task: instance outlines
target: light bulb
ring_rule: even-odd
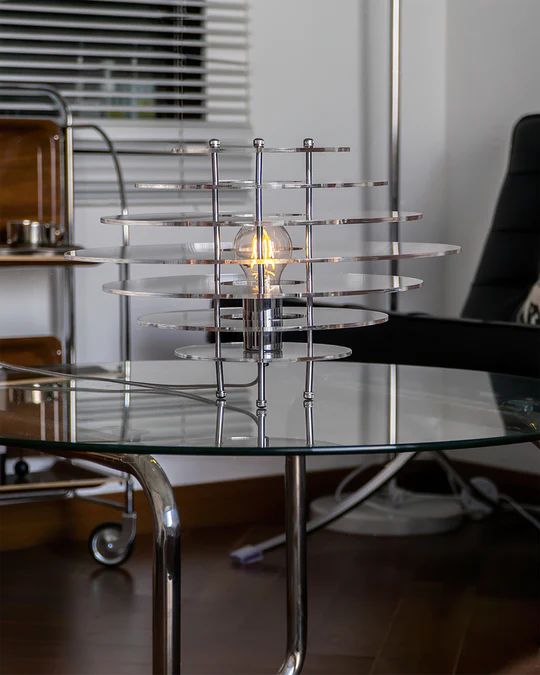
[[[278,286],[286,263],[279,263],[275,260],[288,260],[291,256],[293,248],[291,239],[286,229],[280,223],[264,222],[262,230],[261,251],[260,251],[256,225],[245,225],[239,231],[234,241],[234,248],[236,259],[249,262],[240,264],[248,284],[252,289],[254,294],[269,293]],[[244,349],[249,352],[261,352],[279,354],[282,348],[282,333],[275,330],[283,322],[283,301],[278,298],[243,298]],[[262,263],[263,267],[263,288],[259,283],[259,267]]]
[[[282,225],[269,222],[263,224],[262,237],[262,258],[259,258],[258,249],[257,225],[246,225],[241,228],[235,238],[233,246],[238,260],[250,260],[250,264],[240,264],[248,283],[254,287],[254,292],[259,292],[258,283],[259,285],[258,267],[260,263],[264,264],[264,292],[270,291],[271,287],[279,285],[286,263],[276,263],[275,260],[290,258],[293,249],[291,239],[286,229]]]

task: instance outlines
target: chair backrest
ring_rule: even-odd
[[[462,313],[463,317],[486,320],[513,322],[520,307],[540,274],[540,113],[523,117],[514,127],[509,167],[499,198],[492,226],[485,245],[482,257]]]

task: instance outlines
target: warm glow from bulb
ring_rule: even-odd
[[[250,269],[253,276],[257,275],[256,265],[261,264],[265,264],[265,277],[275,277],[276,264],[273,262],[275,258],[274,251],[274,244],[266,229],[263,229],[262,246],[262,260],[259,259],[258,254],[258,246],[257,235],[255,234],[252,240],[251,249],[251,256]]]

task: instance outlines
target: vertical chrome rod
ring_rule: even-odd
[[[286,511],[287,600],[287,651],[284,663],[279,671],[280,675],[296,675],[301,672],[306,652],[307,630],[306,534],[305,475],[305,456],[287,456],[286,460],[285,475]]]
[[[65,352],[64,357],[67,364],[74,364],[76,361],[76,345],[75,340],[76,334],[75,311],[76,304],[75,275],[75,269],[73,265],[67,264],[63,267],[63,314],[62,320],[63,326],[63,345]]]
[[[120,358],[124,363],[131,361],[132,355],[131,332],[131,298],[128,296],[120,296]],[[119,276],[121,283],[130,279],[130,264],[119,265]],[[130,246],[130,229],[126,224],[122,228],[122,247]],[[127,215],[127,209],[123,210],[121,215]]]
[[[390,132],[389,155],[390,181],[390,208],[392,212],[399,212],[400,208],[401,116],[401,0],[391,0],[391,17],[390,36],[391,48],[390,61],[391,65],[390,82]],[[389,434],[390,438],[395,437],[397,430],[397,371],[394,365],[389,375],[389,405],[388,412]],[[391,223],[390,228],[390,240],[400,242],[400,223]],[[390,311],[395,312],[399,311],[399,301],[397,293],[391,293],[389,301]],[[391,260],[390,265],[390,273],[396,277],[399,273],[399,264],[398,260]],[[387,487],[387,491],[392,489]]]
[[[71,113],[67,107],[65,112],[66,116],[64,134],[64,170],[64,243],[69,244],[73,243],[74,233],[74,153],[73,125]],[[75,268],[68,264],[65,271],[64,291],[67,301],[67,310],[64,314],[63,345],[65,351],[64,358],[67,364],[72,364],[76,362],[76,334],[75,311],[76,304],[75,293]]]
[[[307,185],[305,199],[305,214],[307,222],[313,220],[313,189],[311,186],[313,182],[313,154],[310,150],[305,152],[305,181]],[[310,401],[313,397],[313,384],[314,366],[313,361],[306,362],[306,370],[304,398]],[[312,223],[308,222],[306,226],[305,239],[306,258],[312,258],[313,254],[312,229]],[[313,266],[311,260],[306,263],[306,289],[309,294],[313,293]],[[308,294],[306,303],[307,317],[307,325],[313,325],[313,296]],[[313,334],[312,330],[307,330],[307,349],[308,357],[313,357]],[[305,138],[303,144],[305,148],[312,148],[315,142],[310,138]]]
[[[391,0],[391,48],[390,121],[390,141],[389,150],[390,186],[390,208],[392,212],[399,212],[400,206],[401,117],[401,0]],[[390,241],[400,241],[400,228],[399,223],[391,223],[390,228]],[[398,294],[394,293],[390,295],[390,311],[398,311]],[[390,274],[399,275],[399,262],[393,259],[390,263]]]
[[[257,255],[260,261],[263,259],[263,243],[264,229],[262,219],[263,208],[262,207],[262,192],[263,170],[263,158],[264,140],[260,138],[255,138],[253,144],[256,150],[255,165],[255,216],[257,232]],[[258,285],[259,294],[264,293],[265,271],[264,264],[258,263],[257,267],[258,273]]]
[[[266,447],[266,419],[267,413],[266,409],[261,408],[257,410],[257,425],[258,447]]]
[[[214,266],[214,291],[215,295],[214,304],[214,319],[215,325],[218,329],[215,334],[216,380],[216,395],[217,399],[224,399],[226,396],[224,385],[223,366],[221,359],[221,335],[219,328],[221,325],[221,307],[220,303],[221,283],[221,265],[217,262]],[[221,252],[221,235],[219,221],[219,155],[220,142],[217,138],[209,141],[211,157],[212,183],[212,210],[214,241],[214,257],[216,261],[220,260]]]
[[[257,244],[257,256],[259,260],[263,260],[264,256],[263,240],[264,234],[262,196],[263,168],[263,158],[264,140],[260,138],[255,138],[253,144],[256,151],[255,160],[255,213]],[[264,316],[261,308],[259,323],[261,327],[260,338],[260,350],[258,368],[258,397],[256,403],[258,408],[266,408],[266,365],[263,361],[264,355]],[[264,293],[265,287],[265,268],[264,264],[259,262],[257,265],[258,279],[258,291],[260,295]]]
[[[222,400],[218,400],[216,403],[217,407],[216,430],[215,438],[215,442],[217,447],[221,447],[223,440],[223,430],[225,407],[225,402]]]
[[[306,436],[306,444],[308,447],[312,447],[314,442],[314,433],[313,410],[313,401],[309,400],[305,400],[304,403],[305,414]]]
[[[267,404],[266,399],[266,368],[267,364],[261,361],[258,364],[257,395],[257,399],[256,404],[258,408],[265,408]],[[260,359],[264,358],[261,354]]]
[[[122,437],[124,438],[128,431],[130,418],[131,402],[131,395],[132,395],[130,386],[126,384],[124,394],[124,398],[122,416]],[[123,369],[124,379],[128,382],[131,380],[132,364],[131,360],[129,359],[123,361]]]
[[[398,394],[399,388],[398,369],[398,365],[394,364],[389,364],[388,383],[388,394],[389,398],[388,403],[388,445],[396,445],[398,441]]]

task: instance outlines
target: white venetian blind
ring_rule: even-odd
[[[76,117],[92,120],[182,120],[241,126],[247,124],[248,106],[247,73],[247,13],[245,2],[236,0],[16,0],[0,1],[0,80],[5,83],[40,83],[54,86],[65,96]],[[53,107],[44,99],[1,95],[2,114],[32,114],[48,112]]]

